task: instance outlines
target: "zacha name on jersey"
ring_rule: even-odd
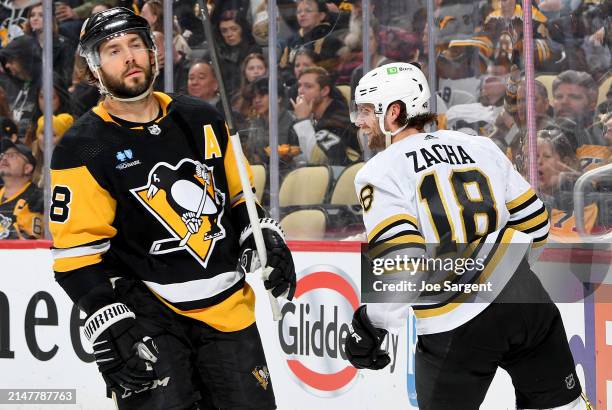
[[[410,151],[405,154],[407,158],[412,159],[415,173],[420,172],[436,164],[445,163],[453,165],[458,165],[476,163],[469,155],[461,145],[435,144],[428,148],[420,148],[420,150]],[[425,139],[431,139],[426,137],[425,137]]]

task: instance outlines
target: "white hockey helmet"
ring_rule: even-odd
[[[397,62],[381,66],[370,71],[361,78],[355,90],[355,99],[351,108],[351,119],[354,124],[357,119],[357,106],[364,104],[373,104],[375,114],[379,121],[379,125],[385,136],[387,147],[390,143],[391,137],[404,129],[405,125],[393,133],[385,129],[384,118],[388,107],[395,101],[402,101],[405,105],[407,118],[429,113],[429,100],[431,95],[427,79],[417,63],[407,63]]]

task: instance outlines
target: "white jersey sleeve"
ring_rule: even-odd
[[[366,229],[371,258],[383,257],[399,249],[409,248],[424,249],[425,240],[419,229],[417,218],[417,211],[414,199],[414,190],[407,190],[402,187],[406,181],[401,181],[392,168],[377,171],[374,167],[365,166],[358,173],[355,180],[357,194],[363,209],[363,218]]]
[[[363,218],[366,229],[369,249],[368,254],[370,258],[377,258],[390,257],[394,254],[408,254],[412,256],[419,256],[424,253],[425,245],[425,240],[419,229],[417,218],[417,211],[414,200],[414,191],[401,186],[407,181],[401,181],[393,168],[380,169],[371,163],[360,170],[356,177],[355,182],[357,194],[363,209]],[[396,331],[405,325],[410,309],[410,304],[390,303],[374,303],[368,304],[367,311],[368,317],[376,327]]]

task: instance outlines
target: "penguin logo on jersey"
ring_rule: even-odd
[[[0,239],[4,239],[8,237],[9,236],[11,231],[10,228],[12,224],[12,219],[1,214],[0,215]]]
[[[149,252],[155,255],[186,250],[201,264],[206,267],[216,241],[225,238],[225,230],[220,222],[224,212],[225,196],[216,186],[214,179],[213,168],[191,159],[183,159],[175,166],[162,162],[156,164],[150,172],[146,185],[131,190],[142,205],[169,231],[172,236],[154,241]]]

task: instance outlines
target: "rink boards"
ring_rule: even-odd
[[[298,276],[298,287],[294,301],[281,303],[283,318],[278,322],[272,322],[270,308],[260,280],[255,276],[248,278],[258,296],[256,313],[279,409],[302,410],[351,409],[416,409],[413,356],[416,340],[412,316],[401,333],[390,338],[388,348],[392,360],[390,366],[379,372],[354,369],[345,359],[343,347],[352,313],[359,303],[359,244],[348,242],[292,242]],[[26,243],[0,242],[0,389],[76,389],[76,405],[61,405],[61,408],[112,409],[114,403],[104,398],[105,392],[95,365],[87,362],[92,360],[90,349],[81,336],[83,317],[52,278],[51,254],[45,241]],[[610,253],[599,251],[595,258],[587,252],[569,253],[564,250],[546,250],[537,266],[537,270],[554,274],[564,270],[596,272],[595,279],[602,282],[583,302],[557,303],[563,316],[568,338],[576,361],[580,380],[598,409],[612,409],[612,302],[612,285],[609,281]],[[498,371],[481,409],[514,409],[514,396],[509,376],[503,371]],[[41,405],[0,404],[1,409],[34,409]]]

